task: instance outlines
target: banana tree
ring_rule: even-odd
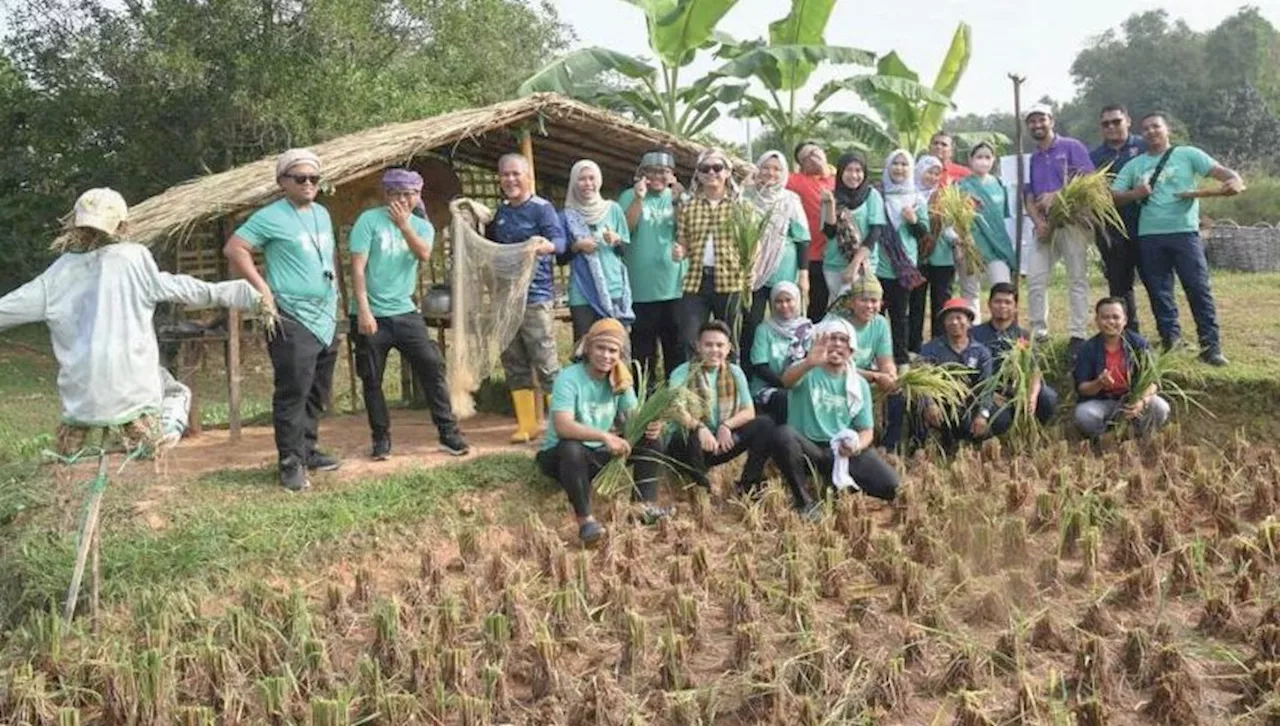
[[[716,32],[716,26],[738,0],[622,0],[644,11],[649,44],[657,63],[601,47],[590,47],[574,51],[544,67],[526,80],[518,89],[521,95],[545,91],[557,92],[614,110],[629,113],[651,126],[683,138],[691,138],[705,130],[721,116],[720,104],[737,102],[745,87],[724,76],[708,75],[682,87],[681,71],[693,61],[699,51],[716,47],[728,38]]]

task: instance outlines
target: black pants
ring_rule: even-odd
[[[751,308],[742,321],[739,348],[742,360],[749,360],[753,346],[756,330],[762,322],[769,307],[771,287],[763,287],[753,292]]]
[[[778,466],[792,490],[798,507],[807,505],[810,495],[809,482],[812,471],[823,481],[829,483],[830,474],[836,460],[828,442],[811,441],[792,428],[786,427],[779,431],[778,437],[782,454],[778,460]],[[899,477],[896,471],[881,459],[873,449],[865,449],[849,461],[849,472],[860,489],[868,495],[887,501],[893,501],[899,484]]]
[[[816,322],[821,320],[825,315],[829,305],[830,293],[825,282],[823,261],[809,261],[809,279],[810,283],[809,298],[809,303],[807,311],[807,317]]]
[[[885,313],[890,323],[894,360],[897,365],[903,365],[909,362],[908,346],[911,317],[911,291],[907,290],[897,279],[878,278],[883,288],[883,298]]]
[[[955,271],[954,266],[940,266],[924,265],[919,268],[928,283],[910,292],[909,333],[908,350],[918,353],[925,340],[923,333],[927,312],[930,328],[930,338],[936,337],[942,333],[939,317],[946,301],[950,298]],[[926,295],[929,299],[926,306]]]
[[[758,417],[734,431],[734,446],[728,451],[717,453],[704,452],[695,433],[687,431],[678,433],[671,439],[669,456],[687,467],[688,471],[701,486],[709,486],[706,474],[711,468],[734,460],[745,452],[747,459],[739,483],[740,489],[753,489],[763,481],[763,471],[768,461],[776,452],[776,426],[771,419]]]
[[[571,320],[571,326],[573,338],[575,344],[588,332],[590,328],[600,317],[591,305],[575,305],[569,307]]]
[[[446,383],[444,362],[438,347],[431,339],[423,318],[415,312],[396,316],[376,318],[378,329],[372,336],[359,334],[357,318],[351,317],[351,332],[355,345],[356,371],[363,383],[363,396],[373,439],[377,441],[388,437],[390,428],[389,413],[382,386],[388,353],[393,349],[399,351],[403,360],[410,366],[424,392],[433,422],[442,434],[456,430],[457,423],[451,408],[450,398]]]
[[[309,329],[281,310],[279,327],[274,337],[268,339],[268,351],[274,370],[273,423],[280,464],[305,464],[315,450],[320,416],[328,404],[338,355],[336,340],[326,346]]]
[[[679,317],[680,299],[632,304],[636,317],[631,333],[632,356],[649,374],[649,380],[655,384],[660,379],[656,372],[659,344],[666,378],[686,359],[686,354],[679,337]]]
[[[688,358],[692,358],[696,353],[696,345],[700,326],[710,319],[717,319],[726,323],[731,331],[736,328],[741,313],[738,293],[716,293],[714,283],[714,268],[702,268],[702,275],[698,292],[684,294],[680,302],[679,334]],[[736,349],[730,357],[735,361],[739,358]],[[689,274],[696,274],[694,270],[690,270]]]
[[[1139,332],[1139,324],[1134,289],[1139,270],[1139,249],[1136,237],[1130,238],[1110,230],[1105,234],[1099,234],[1097,238],[1097,246],[1101,256],[1104,274],[1108,284],[1109,295],[1124,300],[1128,323],[1125,327],[1134,332]]]
[[[544,474],[557,480],[565,492],[577,517],[584,518],[591,515],[592,480],[613,457],[604,446],[588,447],[584,442],[576,440],[560,440],[554,448],[540,451],[536,456],[536,462]],[[662,452],[662,441],[643,439],[640,445],[635,448],[629,461],[633,468],[633,476],[636,487],[632,498],[641,501],[656,501],[658,486],[658,457]]]
[[[766,402],[759,396],[752,398],[756,408],[757,415],[769,418],[778,426],[786,425],[788,413],[788,395],[785,389],[765,389],[773,391]]]
[[[981,436],[973,436],[972,426],[975,413],[970,407],[956,421],[944,420],[941,427],[937,429],[942,449],[949,454],[955,452],[960,442],[978,442],[1001,436],[1013,426],[1013,411],[1007,407],[996,411],[988,421],[987,431]],[[917,414],[913,423],[915,430],[915,444],[922,447],[930,429],[925,423],[922,414]],[[1045,401],[1043,394],[1039,400],[1038,407]],[[1037,417],[1044,414],[1038,410]],[[1052,412],[1052,404],[1048,407]]]

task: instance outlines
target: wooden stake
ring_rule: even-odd
[[[96,535],[102,497],[105,491],[105,483],[108,460],[108,455],[104,449],[99,455],[98,473],[91,488],[91,494],[78,548],[73,575],[64,606],[64,622],[69,627],[74,614],[90,549]]]
[[[228,420],[230,441],[238,441],[241,435],[241,342],[240,338],[241,328],[241,310],[232,308],[229,312],[227,325],[228,333],[226,352],[226,359],[229,405]]]
[[[526,159],[528,163],[531,189],[537,194],[536,177],[532,136],[532,131],[526,129],[521,135],[521,153]],[[534,371],[535,413],[536,419],[540,426],[544,420],[545,396],[541,384],[538,380],[536,371]]]
[[[95,635],[100,634],[101,629],[100,610],[100,546],[101,536],[100,529],[95,528],[91,551],[91,620],[92,630]]]
[[[1015,141],[1017,190],[1015,223],[1015,269],[1012,275],[1013,283],[1020,292],[1021,287],[1022,269],[1023,231],[1025,216],[1024,195],[1023,132],[1023,124],[1021,109],[1021,86],[1025,81],[1025,77],[1010,73],[1009,77],[1013,84],[1014,100],[1015,132]]]

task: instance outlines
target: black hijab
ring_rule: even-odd
[[[834,192],[838,207],[856,210],[865,202],[871,191],[870,175],[865,159],[856,153],[848,153],[841,156],[838,161]],[[844,172],[848,166],[856,163],[863,169],[863,180],[857,188],[851,188],[844,183]]]

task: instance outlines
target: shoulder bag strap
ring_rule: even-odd
[[[1155,186],[1167,163],[1175,147],[1171,145],[1164,153],[1159,160],[1147,185],[1154,191]],[[1150,198],[1149,196],[1139,201],[1139,208],[1145,207]]]

